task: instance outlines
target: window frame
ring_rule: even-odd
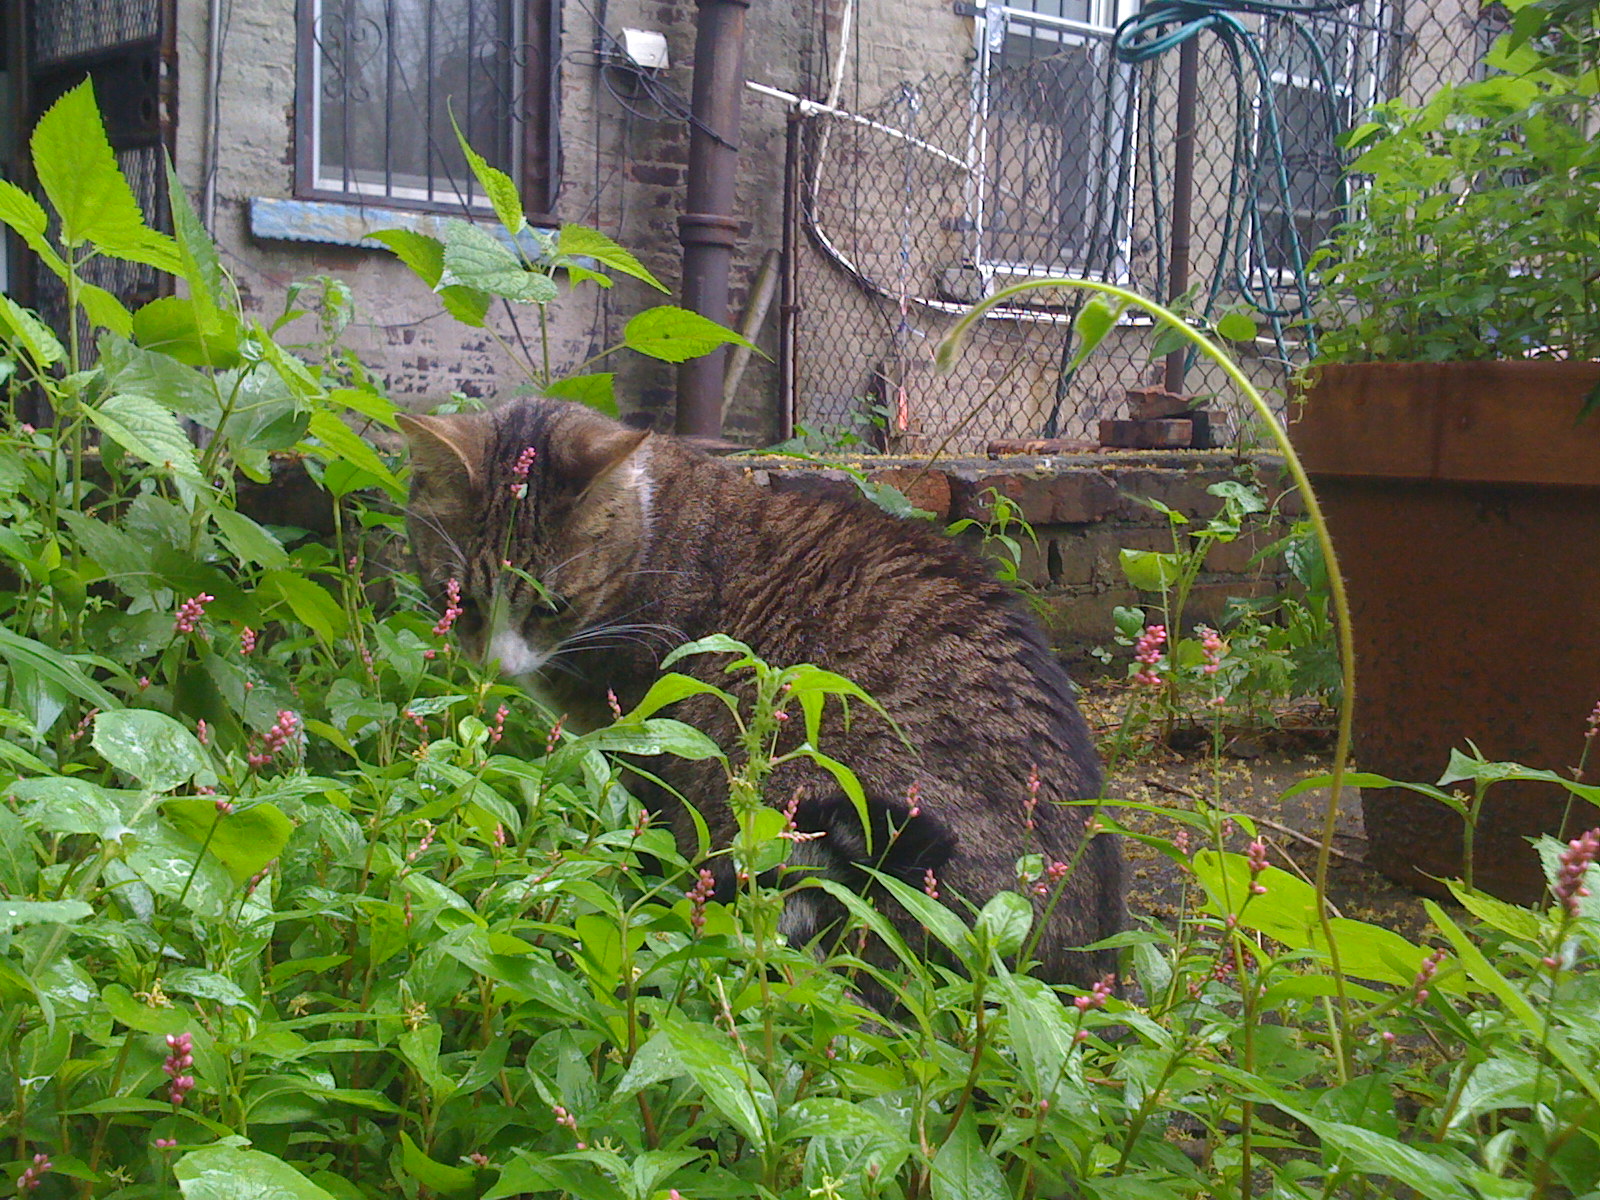
[[[559,0],[510,0],[516,31],[516,51],[511,55],[512,87],[516,99],[510,117],[511,176],[516,180],[530,223],[556,225],[553,211],[559,188],[561,152],[559,135],[560,45]],[[327,179],[318,177],[320,94],[320,67],[315,25],[322,0],[295,0],[295,119],[293,123],[294,199],[472,216],[488,215],[493,209],[472,179],[467,203],[452,197],[408,196],[386,192],[380,187],[367,191],[327,187]]]
[[[1290,89],[1322,98],[1322,102],[1344,112],[1351,124],[1383,97],[1386,72],[1382,50],[1383,31],[1390,12],[1386,0],[1366,0],[1356,8],[1354,20],[1338,16],[1327,18],[1340,42],[1341,70],[1329,72],[1332,90],[1325,89],[1322,78],[1289,70],[1279,60],[1270,71],[1265,85],[1273,90],[1272,105],[1281,118],[1283,93]],[[1290,262],[1273,261],[1275,251],[1280,259],[1288,246],[1280,240],[1269,241],[1253,238],[1249,248],[1252,277],[1270,281],[1278,287],[1295,288],[1299,279]],[[1299,239],[1299,220],[1315,220],[1319,212],[1310,206],[1280,204],[1278,194],[1262,194],[1256,206],[1260,219],[1286,220],[1285,225]],[[1251,146],[1257,164],[1262,163],[1266,148],[1263,98],[1259,92],[1251,100]],[[1352,196],[1338,194],[1345,179],[1342,163],[1332,172],[1334,208],[1328,213],[1335,226],[1343,217],[1340,208],[1348,209]],[[1309,259],[1318,246],[1300,244],[1302,259]]]
[[[1115,284],[1130,279],[1131,221],[1134,209],[1134,182],[1138,156],[1137,101],[1138,79],[1128,67],[1122,94],[1114,109],[1117,121],[1111,130],[1090,130],[1095,141],[1111,137],[1119,148],[1127,131],[1122,122],[1134,122],[1127,154],[1100,184],[1113,201],[1120,189],[1122,201],[1116,244],[1103,265],[1087,269],[1088,247],[1074,247],[1064,235],[1057,245],[1055,257],[1048,261],[1031,261],[994,253],[988,240],[994,208],[991,198],[988,142],[991,131],[990,84],[998,50],[1009,36],[1031,36],[1061,44],[1104,43],[1107,55],[1117,24],[1137,7],[1138,0],[1088,0],[1088,20],[1080,20],[1038,11],[1051,0],[1020,0],[1011,3],[979,1],[975,6],[972,125],[970,154],[973,165],[966,208],[972,263],[990,291],[996,278],[1017,279],[1055,275],[1067,268]],[[1064,0],[1059,0],[1053,7],[1065,7]],[[1102,87],[1096,98],[1105,99]],[[1090,119],[1098,124],[1099,112]]]

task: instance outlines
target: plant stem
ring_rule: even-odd
[[[1097,292],[1146,310],[1159,321],[1180,334],[1223,370],[1241,394],[1245,396],[1284,457],[1285,465],[1297,487],[1324,558],[1337,629],[1340,667],[1343,685],[1329,793],[1324,809],[1315,877],[1319,921],[1330,961],[1340,1017],[1334,1027],[1341,1078],[1347,1078],[1353,1065],[1349,1031],[1351,1027],[1350,1004],[1327,901],[1331,851],[1351,741],[1356,680],[1348,596],[1322,508],[1299,457],[1280,422],[1259,391],[1232,360],[1209,339],[1167,307],[1113,284],[1077,278],[1032,279],[1004,288],[979,302],[960,320],[938,349],[938,361],[942,369],[948,369],[968,331],[986,312],[1024,292],[1041,288],[1075,287]]]

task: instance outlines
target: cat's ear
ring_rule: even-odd
[[[561,449],[565,477],[577,484],[580,491],[586,489],[627,460],[649,436],[649,430],[636,430],[608,421],[585,422],[576,424]]]
[[[450,416],[434,416],[399,414],[397,420],[409,444],[414,477],[425,490],[460,495],[477,488],[482,478],[489,428],[487,420],[480,414],[461,414]]]

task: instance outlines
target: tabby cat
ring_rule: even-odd
[[[1101,773],[1069,679],[1022,604],[967,551],[929,527],[894,519],[869,506],[763,489],[736,464],[711,458],[671,437],[636,431],[573,403],[527,399],[471,415],[402,418],[414,464],[409,525],[424,581],[441,602],[455,579],[461,613],[455,626],[467,650],[532,683],[578,724],[605,722],[610,691],[626,709],[643,698],[670,647],[717,631],[738,638],[774,666],[811,662],[853,679],[881,704],[896,728],[856,705],[848,722],[826,721],[820,749],[854,768],[871,804],[874,848],[893,843],[877,866],[921,888],[931,877],[944,898],[979,905],[1015,883],[1019,856],[1072,865],[1037,946],[1045,978],[1085,984],[1111,969],[1112,954],[1075,949],[1121,930],[1125,919],[1121,850],[1112,835],[1084,836],[1093,809],[1055,803],[1100,795]],[[769,780],[768,802],[794,809],[797,829],[824,835],[800,844],[810,865],[859,886],[868,850],[856,810],[829,774],[802,760],[781,766]],[[717,846],[729,844],[735,829],[720,764],[669,759],[648,766],[701,811]],[[792,944],[807,944],[833,920],[818,889],[803,889],[785,910],[782,928]],[[733,723],[719,703],[698,696],[671,711],[736,751]],[[880,895],[875,900],[916,947],[927,942],[909,915]],[[676,666],[727,688],[720,661],[704,655]],[[695,847],[693,822],[673,803],[672,826],[687,853]]]

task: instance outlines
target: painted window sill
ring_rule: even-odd
[[[381,244],[369,238],[372,232],[389,229],[405,229],[435,237],[442,237],[449,216],[413,210],[343,202],[255,197],[249,200],[250,233],[257,239],[303,242],[382,249]],[[549,249],[534,228],[519,235],[522,250],[533,262],[543,258]],[[512,238],[496,220],[474,222],[512,249]]]

